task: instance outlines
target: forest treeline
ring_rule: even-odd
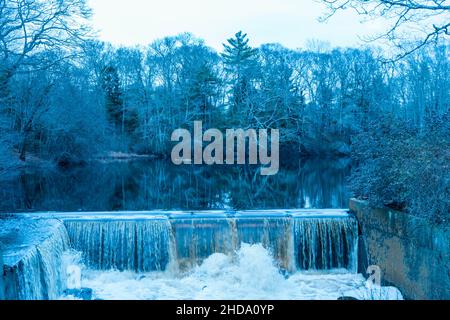
[[[354,194],[368,199],[374,205],[390,204],[395,207],[442,217],[449,214],[449,167],[450,47],[446,41],[437,41],[447,29],[437,29],[414,49],[389,63],[379,58],[383,53],[373,47],[349,48],[330,48],[318,45],[296,50],[285,48],[278,44],[267,44],[253,49],[246,33],[239,32],[224,42],[222,53],[211,49],[201,40],[187,33],[156,40],[146,47],[115,47],[95,39],[89,27],[90,10],[85,0],[0,0],[0,175],[32,162],[45,161],[67,165],[79,163],[115,152],[167,156],[171,149],[170,134],[177,128],[189,128],[195,120],[202,120],[205,128],[229,128],[280,129],[282,153],[294,160],[303,155],[351,155],[357,164],[351,179]],[[436,13],[447,12],[447,8],[438,7]]]
[[[202,120],[207,128],[275,128],[281,130],[281,149],[307,154],[331,155],[350,154],[353,137],[368,131],[371,123],[382,115],[390,115],[393,119],[409,122],[418,129],[424,129],[429,121],[443,118],[448,111],[450,98],[449,59],[448,47],[442,46],[423,51],[395,64],[380,63],[374,49],[335,49],[291,50],[276,44],[267,44],[255,49],[249,46],[247,36],[240,32],[227,41],[221,54],[206,46],[203,41],[187,33],[157,40],[145,48],[115,48],[105,43],[94,41],[85,41],[76,56],[62,59],[55,52],[38,51],[53,63],[40,70],[26,64],[22,65],[1,89],[3,98],[1,117],[2,156],[24,161],[30,156],[46,159],[55,159],[64,154],[86,160],[108,151],[116,151],[146,154],[168,155],[171,148],[170,135],[176,128],[189,127],[196,120]]]

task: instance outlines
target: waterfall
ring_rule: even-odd
[[[286,218],[194,218],[170,219],[170,230],[171,234],[169,247],[172,266],[179,271],[188,270],[200,264],[214,253],[220,253],[231,255],[238,251],[243,243],[252,244],[262,244],[272,253],[283,269],[292,270],[292,261],[291,257],[292,247],[292,243],[291,220]]]
[[[66,227],[70,238],[73,249],[80,251],[84,253],[84,261],[89,267],[101,270],[106,270],[113,269],[121,271],[128,270],[139,272],[144,272],[165,270],[169,262],[170,226],[167,219],[155,219],[135,221],[121,220],[99,220],[91,221],[90,220],[69,220],[65,222]]]
[[[30,240],[30,243],[24,243],[4,252],[3,263],[3,277],[4,295],[6,299],[17,300],[51,300],[59,298],[65,289],[66,283],[66,275],[62,261],[64,252],[69,249],[69,240],[67,232],[62,222],[54,220],[47,220],[43,221],[34,221],[28,225],[19,223],[15,226],[13,230],[21,232],[21,237],[25,237]]]
[[[74,249],[82,254],[84,264],[93,270],[110,270],[138,272],[167,271],[176,273],[195,270],[200,265],[216,253],[220,253],[232,260],[238,259],[237,253],[246,245],[260,245],[275,259],[278,269],[291,274],[300,271],[346,269],[351,273],[357,274],[358,226],[356,219],[344,212],[319,211],[311,212],[303,211],[299,213],[283,212],[259,213],[255,212],[225,213],[216,212],[199,214],[183,213],[164,214],[160,213],[142,215],[130,213],[124,214],[105,214],[77,216],[59,216],[65,222],[49,217],[45,219],[40,218],[6,219],[0,220],[0,240],[4,245],[0,249],[3,253],[0,258],[3,262],[3,274],[0,280],[0,299],[36,300],[59,299],[67,286],[66,266],[64,260],[69,249]]]
[[[292,218],[288,217],[284,217],[280,218],[276,217],[264,218],[253,218],[245,218],[237,219],[236,222],[238,237],[238,244],[241,245],[242,243],[253,244],[261,244],[268,250],[278,263],[278,266],[282,269],[288,271],[294,271],[295,265],[292,258],[293,247],[294,245],[292,235]]]
[[[173,255],[174,260],[172,265],[180,270],[186,270],[200,264],[208,257],[215,253],[222,253],[227,254],[233,252],[235,245],[233,227],[228,219],[218,218],[207,218],[201,219],[197,218],[195,219],[177,219],[171,220],[171,230],[173,237],[174,245],[172,246],[174,250]]]
[[[294,230],[295,256],[298,270],[319,270],[342,269],[347,269],[355,273],[357,272],[358,236],[358,227],[356,219],[351,217],[345,218],[332,218],[294,219]]]
[[[65,223],[73,249],[83,252],[85,263],[93,269],[143,272],[167,270],[170,266],[175,271],[185,271],[199,265],[214,253],[221,253],[232,256],[240,249],[242,244],[261,244],[270,252],[277,262],[280,269],[290,272],[301,270],[319,270],[346,269],[356,274],[357,269],[357,257],[358,229],[356,219],[350,216],[330,217],[257,216],[253,215],[199,217],[194,215],[188,216],[184,215],[177,218],[161,217],[150,219],[126,219],[114,218],[94,220],[84,219],[67,219]]]

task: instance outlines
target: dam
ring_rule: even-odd
[[[222,283],[229,290],[236,289],[237,298],[262,299],[273,299],[274,286],[284,285],[279,291],[290,295],[279,297],[284,299],[309,298],[337,298],[347,292],[361,289],[365,280],[358,272],[358,254],[359,232],[357,219],[345,210],[332,209],[324,210],[201,211],[99,212],[23,214],[0,219],[0,240],[3,244],[3,275],[0,290],[5,299],[18,300],[48,300],[64,298],[70,283],[76,283],[75,288],[89,287],[98,299],[220,298],[223,289],[213,290],[217,283]],[[134,288],[128,294],[139,288],[147,292],[149,287],[153,288],[152,295],[133,296],[113,289],[104,289],[121,279]],[[80,279],[70,279],[70,267],[78,266],[81,273]],[[307,291],[302,285],[322,283],[321,288],[310,289],[311,296],[305,295]],[[334,288],[329,296],[319,294],[339,284],[339,290]],[[195,292],[191,291],[198,284],[204,285]],[[117,283],[123,292],[124,283]],[[168,295],[172,289],[177,292]]]

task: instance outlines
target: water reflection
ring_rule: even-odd
[[[345,159],[334,160],[308,159],[281,168],[277,176],[262,176],[258,173],[257,168],[220,166],[211,167],[191,166],[177,167],[165,161],[137,162],[105,164],[97,164],[70,171],[48,170],[30,170],[0,181],[0,211],[5,212],[34,211],[100,211],[167,209],[192,210],[205,209],[263,209],[286,208],[344,208],[348,206],[348,195],[346,189],[346,180],[350,172],[350,161]]]

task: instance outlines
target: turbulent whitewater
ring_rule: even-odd
[[[350,273],[346,270],[332,270],[325,272],[297,272],[291,275],[282,274],[270,252],[261,245],[252,245],[244,244],[238,252],[233,255],[214,254],[205,260],[201,265],[186,273],[177,275],[170,271],[137,274],[133,272],[103,271],[89,269],[83,270],[82,286],[92,288],[96,299],[115,300],[205,300],[320,300],[324,299],[335,300],[343,296],[350,296],[361,299],[401,299],[401,294],[394,288],[386,288],[368,287],[363,276],[359,274]]]
[[[319,270],[346,269],[352,272],[357,272],[358,230],[356,219],[350,216],[317,218],[301,217],[286,217],[270,216],[258,217],[249,215],[234,218],[213,216],[203,217],[180,217],[176,219],[170,219],[159,217],[138,220],[82,220],[78,219],[68,220],[65,223],[74,249],[83,252],[86,265],[94,269],[143,272],[164,271],[168,268],[175,268],[181,271],[193,269],[215,253],[230,255],[239,250],[242,243],[261,244],[273,255],[279,267],[287,272],[294,272],[298,270]]]
[[[359,233],[356,219],[343,210],[317,211],[214,212],[181,212],[66,214],[31,215],[22,219],[1,220],[0,242],[7,243],[7,251],[3,250],[4,270],[0,293],[8,299],[33,300],[87,298],[78,292],[88,289],[93,291],[93,299],[132,299],[140,300],[179,299],[335,299],[344,296],[350,296],[361,299],[398,299],[402,296],[395,288],[368,287],[365,278],[358,272],[358,253]]]
[[[394,288],[367,287],[365,278],[357,273],[358,227],[356,219],[348,215],[311,215],[305,214],[287,215],[261,215],[253,214],[225,216],[215,214],[191,216],[187,214],[169,218],[160,216],[135,218],[101,217],[97,219],[69,219],[65,222],[73,247],[83,253],[82,258],[78,265],[82,270],[82,277],[74,281],[80,287],[92,288],[96,299],[125,299],[130,300],[191,299],[299,299],[337,299],[343,296],[350,296],[362,299],[398,299],[402,295]]]

